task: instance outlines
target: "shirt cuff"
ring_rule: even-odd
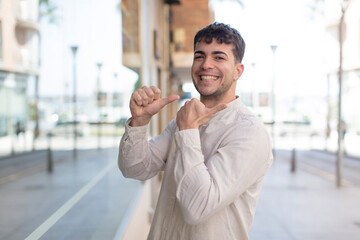
[[[187,130],[177,131],[175,134],[175,141],[178,148],[191,147],[200,147],[201,149],[201,143],[200,139],[199,130],[197,129],[185,129]]]
[[[147,133],[148,125],[133,127],[129,125],[131,118],[127,120],[125,124],[125,132],[127,133],[128,137],[129,140],[133,143],[140,141],[145,138],[146,140],[147,138]]]

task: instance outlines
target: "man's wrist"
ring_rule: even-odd
[[[196,124],[179,124],[179,131],[189,129],[198,129],[199,125],[198,127]]]
[[[198,129],[199,127],[196,122],[193,122],[183,119],[178,115],[176,118],[176,121],[179,131],[189,129]]]
[[[136,127],[148,125],[151,119],[152,118],[139,117],[137,118],[131,117],[129,124],[132,127]]]

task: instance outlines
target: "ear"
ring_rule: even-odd
[[[235,68],[234,75],[234,79],[235,81],[239,79],[242,74],[244,70],[244,65],[241,63],[236,63]]]

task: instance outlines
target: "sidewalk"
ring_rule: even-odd
[[[52,150],[72,150],[74,146],[74,140],[72,136],[53,136],[50,140],[47,136],[42,136],[37,139],[34,145],[32,132],[28,130],[25,134],[18,137],[14,136],[10,136],[0,137],[0,159],[10,157],[12,156],[12,151],[14,151],[15,155],[32,152],[33,148],[36,150],[47,150],[50,146]],[[101,148],[115,147],[117,148],[120,140],[120,136],[114,136],[104,135],[99,138],[97,135],[87,135],[89,136],[78,137],[76,145],[78,149],[97,149],[100,143]]]
[[[358,240],[360,235],[360,187],[358,184],[346,182],[343,187],[337,188],[334,180],[328,176],[332,173],[327,173],[305,164],[312,159],[298,159],[296,172],[291,174],[290,167],[291,151],[283,150],[276,151],[276,159],[266,175],[257,210],[255,214],[255,219],[249,234],[250,240],[350,240]],[[137,221],[142,219],[138,216]]]
[[[30,166],[29,172],[18,168],[17,172],[0,171],[0,240],[25,239],[93,239],[103,240],[108,239],[122,239],[126,231],[139,198],[144,191],[144,184],[139,181],[124,178],[121,174],[116,163],[118,148],[105,149],[79,150],[77,160],[72,158],[72,151],[54,151],[54,169],[51,174],[46,171],[44,158],[46,154],[42,151],[0,161],[1,167],[9,167],[14,168],[24,163],[34,162],[37,166]]]
[[[358,240],[360,235],[360,190],[359,186],[351,185],[339,189],[335,186],[335,182],[331,181],[313,172],[300,163],[295,174],[290,172],[290,151],[277,151],[276,159],[265,177],[262,193],[261,193],[253,225],[250,232],[250,240],[257,240],[338,240],[342,239],[351,240]]]

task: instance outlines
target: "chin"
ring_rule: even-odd
[[[215,91],[214,90],[204,89],[198,89],[199,94],[203,96],[212,96],[210,95],[214,94]]]

